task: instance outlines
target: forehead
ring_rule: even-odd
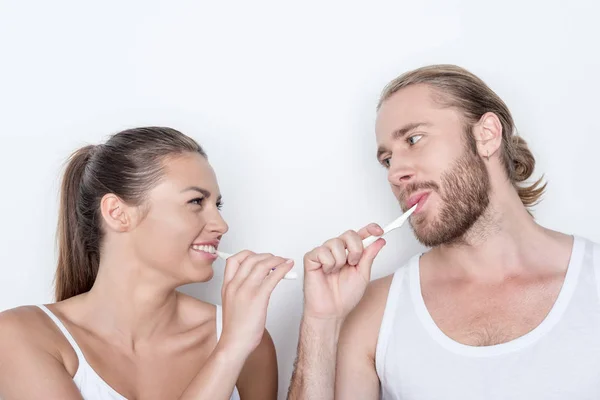
[[[460,116],[457,111],[451,108],[445,107],[435,101],[436,97],[441,96],[439,92],[424,84],[415,84],[402,89],[395,93],[389,98],[383,102],[377,114],[376,125],[375,129],[378,143],[382,143],[390,138],[394,132],[406,126],[420,124],[425,124],[431,127],[442,126],[449,123],[460,123]]]
[[[164,167],[164,175],[159,187],[167,187],[180,191],[192,186],[198,186],[210,191],[211,193],[218,194],[219,190],[215,173],[213,169],[206,158],[196,153],[187,153],[173,157],[168,157],[163,161]]]
[[[376,128],[377,134],[389,133],[401,127],[401,125],[423,121],[430,115],[431,110],[439,107],[433,102],[432,91],[428,86],[418,84],[409,86],[398,91],[384,101],[377,113]]]

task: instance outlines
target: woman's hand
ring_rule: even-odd
[[[270,254],[256,254],[249,251],[243,251],[227,259],[222,290],[223,324],[223,329],[219,343],[220,347],[232,350],[241,357],[246,357],[259,345],[264,333],[268,304],[272,292],[278,283],[293,266],[293,261]]]

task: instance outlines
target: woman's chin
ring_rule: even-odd
[[[181,284],[199,283],[206,282],[210,281],[214,276],[214,270],[211,262],[205,262],[201,263],[195,262],[189,262],[182,268],[180,277],[183,282]]]
[[[212,267],[212,265],[208,265],[208,266],[201,269],[196,270],[192,279],[194,279],[193,282],[207,282],[211,280],[214,276],[214,270]]]

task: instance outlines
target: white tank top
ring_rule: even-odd
[[[540,325],[525,335],[506,343],[482,347],[464,345],[449,338],[437,326],[426,308],[421,292],[419,269],[420,254],[414,257],[394,274],[389,292],[376,348],[376,368],[380,383],[382,400],[416,400],[585,400],[600,399],[600,245],[579,237],[575,237],[569,265],[562,288],[550,312]]]
[[[72,346],[77,356],[79,365],[73,380],[80,392],[84,400],[128,400],[120,394],[104,381],[93,369],[86,360],[80,348],[74,339],[59,318],[54,314],[44,305],[38,305],[53,321],[58,327]],[[217,340],[219,340],[222,329],[222,313],[221,306],[216,305]],[[235,386],[230,400],[241,400],[236,387]]]

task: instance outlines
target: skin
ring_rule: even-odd
[[[242,400],[277,399],[277,365],[274,344],[265,328],[267,307],[271,291],[292,265],[284,258],[245,251],[228,258],[222,292],[223,302],[223,329],[220,342],[216,340],[215,306],[175,291],[177,287],[187,283],[208,281],[212,278],[214,257],[191,248],[194,243],[217,242],[229,230],[219,211],[220,193],[214,172],[205,158],[192,153],[164,160],[165,174],[160,183],[149,192],[147,202],[139,207],[128,205],[112,194],[105,195],[101,201],[102,222],[105,233],[98,276],[91,291],[48,306],[63,322],[81,348],[89,364],[115,390],[129,399],[229,399],[236,383]],[[72,380],[79,366],[74,350],[51,320],[38,307],[21,307],[0,313],[0,399],[82,399]]]
[[[484,346],[508,342],[531,331],[541,323],[555,302],[563,282],[572,249],[572,237],[543,228],[531,218],[505,173],[501,161],[502,126],[494,113],[486,113],[473,126],[474,149],[470,150],[465,135],[465,123],[459,110],[441,107],[434,99],[434,89],[424,85],[413,85],[398,91],[384,102],[378,113],[376,127],[379,161],[386,167],[392,191],[403,209],[410,208],[409,199],[427,192],[428,196],[409,219],[417,240],[433,245],[420,259],[421,287],[425,304],[437,326],[450,338],[465,345]],[[383,245],[383,239],[363,250],[361,240],[366,234],[364,230],[345,234],[328,241],[305,255],[305,311],[301,324],[298,358],[289,393],[288,399],[379,399],[379,382],[375,367],[375,349],[392,275],[369,283],[371,265],[376,254]],[[472,179],[482,178],[480,166],[489,179],[489,188],[484,191],[488,205],[463,232],[451,232],[455,227],[444,223],[446,210],[456,205],[450,189],[453,173],[468,173]],[[455,208],[462,220],[472,218],[473,207]],[[472,184],[463,188],[461,199],[476,198]],[[381,227],[371,226],[371,234],[381,232]],[[348,278],[362,271],[361,280]],[[459,169],[461,159],[469,168]]]

